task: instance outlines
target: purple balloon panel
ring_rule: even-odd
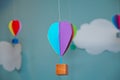
[[[74,36],[74,34],[73,25],[71,24],[72,31],[72,35],[67,47],[64,53],[66,52],[69,47],[70,44]]]
[[[60,32],[60,54],[62,57],[65,53],[67,49],[68,48],[71,41],[72,33],[72,27],[70,23],[66,22],[60,22],[60,30],[59,28]]]

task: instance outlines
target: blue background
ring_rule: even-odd
[[[21,70],[17,71],[9,72],[5,70],[4,70],[2,66],[0,66],[0,80],[120,80],[120,51],[119,53],[115,53],[107,51],[105,51],[101,54],[97,55],[91,55],[84,50],[80,49],[73,50],[69,49],[63,58],[63,62],[68,64],[69,66],[69,75],[67,76],[56,76],[55,71],[55,65],[60,62],[59,61],[59,57],[55,53],[51,47],[47,39],[47,32],[50,25],[51,24],[57,21],[58,21],[58,15],[57,0],[0,0],[0,41],[11,41],[13,37],[9,31],[8,28],[8,24],[10,20],[15,19],[19,19],[22,23],[22,30],[19,35],[18,37],[22,45],[22,65]],[[112,16],[118,13],[120,13],[120,0],[60,0],[61,2],[61,20],[66,20],[75,24],[78,28],[79,30],[80,25],[84,23],[88,23],[94,19],[99,18],[103,18],[111,21]]]

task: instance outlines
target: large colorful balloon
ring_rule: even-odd
[[[116,14],[118,15],[113,16],[112,21],[115,26],[119,31],[120,29],[120,14]]]
[[[48,31],[48,39],[52,47],[58,55],[63,56],[67,50],[70,44],[72,39],[73,39],[74,35],[75,33],[76,35],[76,30],[75,25],[74,27],[71,23],[64,21],[60,22],[56,22],[51,25]]]
[[[21,30],[21,24],[19,20],[11,20],[9,24],[9,29],[11,33],[13,36],[17,36]]]

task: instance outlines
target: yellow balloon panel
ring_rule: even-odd
[[[12,28],[12,22],[14,21],[10,21],[9,25],[9,29],[12,35],[15,36],[15,35]]]

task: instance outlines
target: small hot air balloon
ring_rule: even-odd
[[[19,33],[21,30],[21,24],[19,20],[12,20],[9,22],[9,26],[8,26],[11,33],[15,38],[12,40],[12,43],[15,44],[19,43],[18,39],[16,37]]]
[[[120,14],[116,14],[118,15],[113,16],[112,21],[115,26],[119,31],[116,36],[118,37],[116,38],[120,38]]]
[[[54,50],[58,55],[62,57],[66,52],[73,38],[76,33],[76,28],[70,23],[66,21],[61,21],[63,22],[56,22],[51,25],[48,31],[48,38],[49,42]],[[56,67],[56,74],[59,75],[67,75],[68,73],[67,68],[67,64],[57,64]],[[60,63],[62,63],[61,61]]]

